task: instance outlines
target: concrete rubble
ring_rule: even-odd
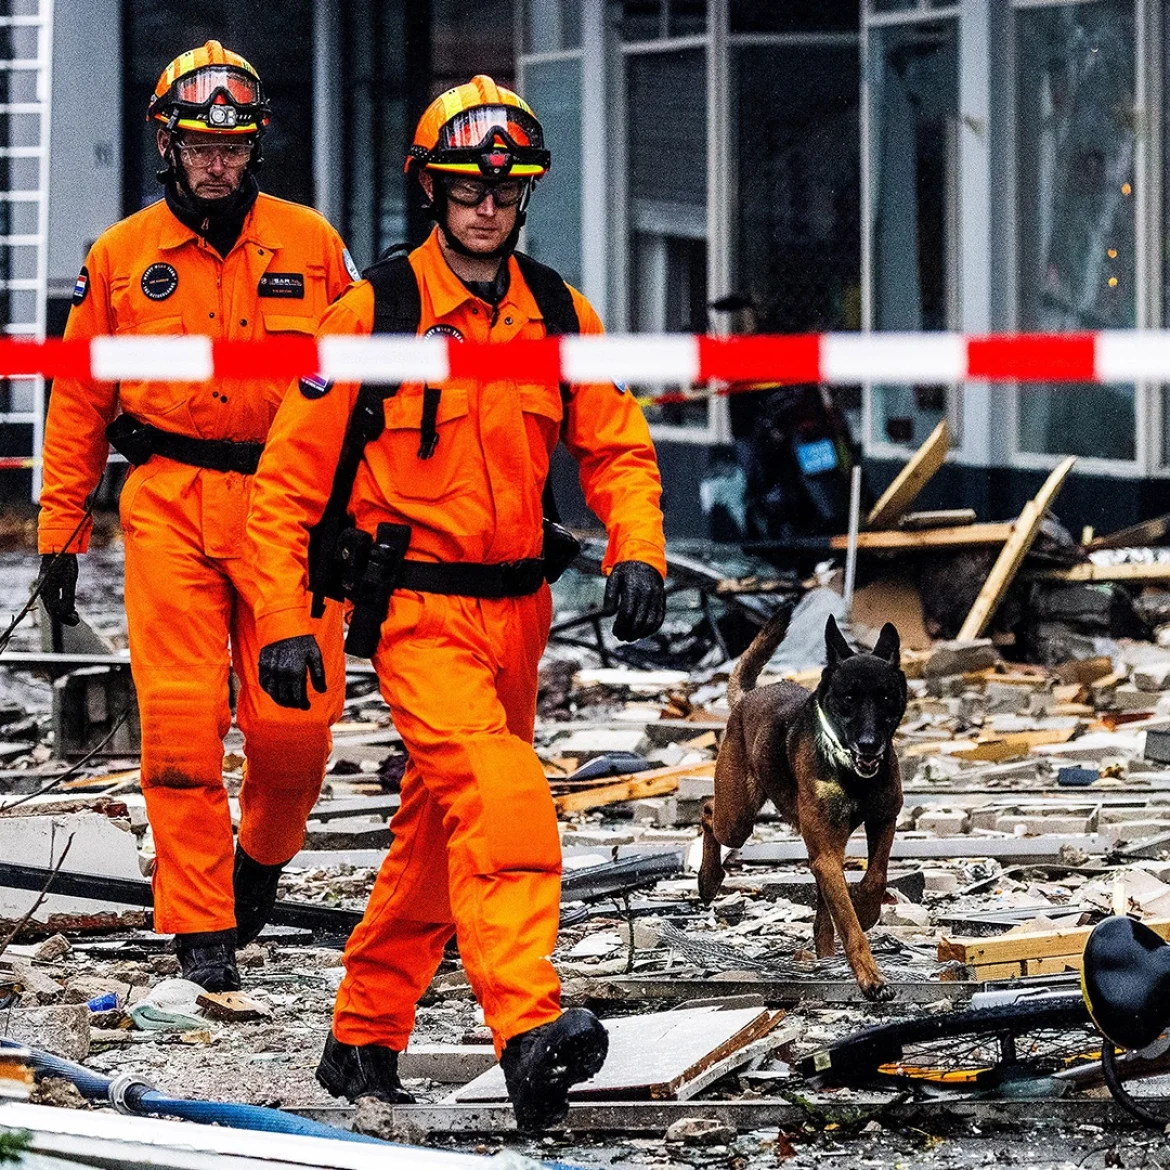
[[[869,941],[898,998],[890,1005],[864,1002],[842,957],[817,961],[811,952],[815,891],[801,840],[766,808],[748,845],[727,860],[728,878],[711,908],[698,902],[694,873],[702,802],[713,793],[713,765],[725,718],[729,656],[706,650],[683,669],[668,669],[670,650],[703,615],[676,597],[657,663],[628,661],[556,641],[544,662],[537,744],[561,818],[566,886],[556,955],[567,1004],[588,1004],[614,1024],[615,1050],[663,1057],[612,1065],[614,1083],[575,1094],[567,1131],[518,1143],[485,1026],[452,945],[420,1007],[415,1039],[400,1068],[418,1106],[338,1105],[312,1078],[330,1019],[346,931],[275,924],[240,954],[243,996],[226,1003],[181,987],[167,941],[149,932],[149,903],[119,901],[145,886],[153,857],[133,752],[102,752],[56,784],[67,764],[52,753],[53,693],[39,674],[52,666],[0,662],[0,806],[0,844],[0,938],[13,934],[0,958],[4,1034],[111,1075],[131,1070],[171,1094],[270,1105],[397,1139],[486,1154],[513,1147],[533,1157],[582,1165],[747,1166],[762,1158],[795,1166],[974,1166],[996,1161],[1051,1167],[1078,1164],[1087,1148],[1113,1151],[1102,1165],[1139,1165],[1152,1143],[1102,1094],[1026,1101],[988,1093],[957,1110],[933,1090],[877,1092],[807,1085],[796,1066],[825,1044],[875,1022],[960,1008],[978,991],[1022,982],[1073,988],[1086,929],[1108,913],[1134,913],[1170,938],[1170,645],[1170,591],[1138,584],[1124,601],[1069,596],[1065,582],[1038,601],[1032,581],[1021,602],[1044,644],[998,630],[964,641],[927,636],[903,651],[911,698],[896,741],[906,793],[887,896]],[[286,901],[360,914],[388,841],[405,755],[367,667],[355,660],[326,787],[280,893]],[[828,570],[791,588],[807,615],[761,681],[787,677],[815,686],[825,614],[844,615],[839,575]],[[50,893],[25,922],[40,887],[13,885],[16,869],[60,871],[115,881],[106,897]],[[93,621],[114,655],[125,642],[114,592]],[[589,611],[593,583],[570,573],[558,609]],[[234,804],[243,764],[236,731],[227,742],[225,777]],[[0,553],[13,610],[27,559]],[[37,630],[20,629],[9,650],[35,657]],[[863,873],[864,839],[851,842],[850,881]],[[116,545],[96,553],[112,583],[117,571]],[[766,575],[766,565],[731,563],[726,576]],[[862,645],[877,635],[855,613],[852,634]],[[730,635],[728,649],[742,649],[755,627]]]

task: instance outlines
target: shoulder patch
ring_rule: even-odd
[[[343,247],[343,261],[346,269],[352,280],[357,281],[361,279],[361,274],[350,252],[347,247]]]
[[[620,396],[627,393],[628,388],[626,383],[622,382],[614,382],[614,386]]]
[[[301,393],[306,399],[315,400],[324,397],[333,387],[333,381],[315,374],[302,377],[299,381],[299,388]]]
[[[178,283],[178,274],[175,268],[167,262],[156,262],[148,267],[143,274],[141,281],[142,292],[151,300],[158,301],[167,299],[176,291]]]
[[[455,327],[451,325],[443,323],[438,323],[427,329],[422,335],[424,337],[443,337],[458,341],[463,341],[464,337],[460,331]]]
[[[88,268],[83,265],[75,284],[72,295],[72,304],[75,306],[80,305],[85,299],[88,293],[89,287],[89,277]]]

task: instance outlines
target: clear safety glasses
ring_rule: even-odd
[[[244,166],[248,162],[253,150],[253,142],[237,142],[222,144],[214,143],[178,144],[178,148],[186,165],[201,168],[210,167],[216,160],[226,168],[232,169]]]

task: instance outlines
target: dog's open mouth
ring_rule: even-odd
[[[864,779],[873,778],[878,772],[881,761],[881,755],[873,756],[866,756],[854,751],[852,753],[854,769],[858,776]]]

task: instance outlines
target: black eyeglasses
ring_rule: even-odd
[[[498,207],[511,207],[517,205],[523,197],[528,180],[508,179],[496,182],[487,182],[476,178],[457,177],[444,179],[445,190],[450,198],[461,205],[471,207],[480,205],[490,194]]]

